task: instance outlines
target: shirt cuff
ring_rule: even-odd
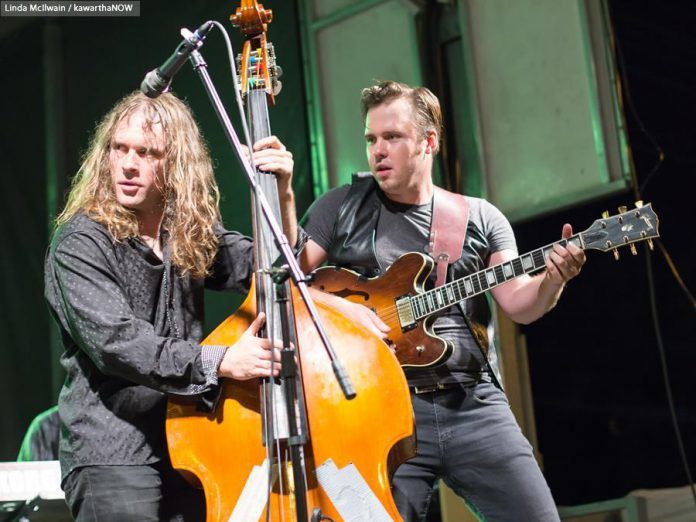
[[[223,358],[227,349],[227,346],[217,345],[203,345],[201,352],[201,356],[203,371],[206,378],[206,385],[218,385],[218,371]]]

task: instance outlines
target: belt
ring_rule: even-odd
[[[413,392],[417,395],[436,392],[456,388],[461,388],[461,383],[435,383],[437,384],[418,386],[413,386],[412,388]]]

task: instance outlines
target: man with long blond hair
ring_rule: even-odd
[[[515,238],[507,219],[491,203],[479,198],[450,195],[436,189],[432,179],[433,162],[439,148],[442,119],[439,101],[428,89],[385,80],[363,90],[361,101],[366,151],[370,172],[354,174],[352,184],[335,188],[316,201],[305,215],[303,226],[310,237],[301,255],[302,268],[307,272],[326,261],[352,269],[367,277],[381,276],[402,254],[412,252],[433,253],[433,242],[448,229],[457,229],[459,242],[441,273],[442,281],[450,281],[517,258]],[[472,295],[434,317],[433,330],[453,347],[452,356],[437,366],[407,368],[406,375],[411,391],[418,445],[416,457],[399,466],[393,477],[392,492],[400,513],[406,522],[425,521],[436,481],[441,478],[487,521],[558,522],[554,501],[529,445],[517,425],[499,383],[490,336],[493,318],[485,295]],[[585,261],[582,250],[569,243],[567,249],[556,245],[546,261],[545,275],[518,277],[492,289],[492,295],[503,311],[515,321],[527,323],[538,319],[555,305],[567,281],[577,275]],[[391,330],[372,310],[337,296],[318,296],[387,341]],[[441,201],[459,201],[449,219],[435,219]],[[570,224],[562,229],[563,238],[572,235]],[[435,272],[426,283],[430,289],[436,284]]]
[[[60,327],[65,350],[60,360],[68,375],[58,401],[61,421],[60,458],[66,499],[76,520],[121,521],[204,520],[203,494],[189,487],[170,466],[164,435],[166,394],[196,397],[204,408],[213,404],[219,377],[243,380],[277,373],[280,344],[255,336],[265,320],[260,314],[231,350],[224,346],[202,346],[203,289],[248,291],[252,270],[252,242],[248,237],[222,229],[218,206],[219,195],[208,150],[188,106],[170,93],[153,100],[135,92],[119,101],[99,124],[74,181],[64,211],[60,214],[46,259],[45,292],[52,313]],[[254,144],[254,162],[259,168],[276,173],[285,233],[292,245],[299,239],[291,184],[293,157],[274,136]]]

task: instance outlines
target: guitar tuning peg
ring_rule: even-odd
[[[642,208],[643,206],[643,201],[641,200],[637,200],[635,203],[635,207],[638,208]]]
[[[619,261],[620,257],[618,250],[616,248],[612,250],[614,257],[616,261]]]
[[[652,239],[648,239],[647,242],[648,245],[651,251],[654,250],[654,247]]]
[[[631,243],[629,246],[630,250],[632,254],[633,255],[637,255],[637,251],[635,245],[636,244]]]
[[[627,211],[627,206],[623,205],[621,206],[619,206],[618,209],[619,213],[623,214],[624,213]]]
[[[602,214],[602,218],[606,219],[607,218],[609,217],[609,212],[607,211],[603,211]]]

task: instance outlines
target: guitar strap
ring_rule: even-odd
[[[469,208],[467,200],[463,195],[450,192],[435,186],[431,228],[429,242],[429,251],[436,263],[436,272],[437,276],[435,286],[440,286],[445,282],[448,265],[457,261],[461,256],[466,234],[469,216]]]
[[[457,261],[461,256],[466,234],[469,217],[469,206],[465,196],[447,191],[436,186],[434,194],[433,212],[429,247],[431,255],[436,262],[437,272],[436,287],[440,286],[445,282],[448,265]],[[485,348],[487,344],[487,332],[478,328],[464,316],[465,321],[476,341],[476,345],[480,348],[493,382],[499,389],[503,390],[502,386]]]

